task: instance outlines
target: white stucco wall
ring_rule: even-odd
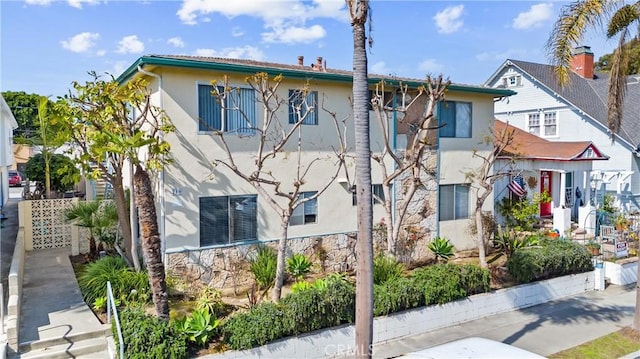
[[[160,97],[158,80],[150,77],[154,103],[163,107],[177,129],[166,137],[172,146],[173,163],[164,169],[164,185],[158,198],[159,217],[164,209],[163,221],[167,251],[176,251],[199,247],[199,197],[214,196],[256,194],[255,189],[223,166],[212,167],[212,159],[225,157],[224,151],[210,134],[198,131],[197,84],[209,84],[211,80],[221,81],[223,74],[210,71],[154,68],[153,72],[162,75],[162,92]],[[488,150],[478,145],[482,137],[487,134],[493,118],[493,96],[484,94],[473,94],[449,91],[446,100],[473,102],[473,137],[464,139],[443,139],[440,143],[440,165],[445,164],[439,172],[440,184],[461,184],[465,182],[464,172],[476,167],[480,162],[472,159],[472,149]],[[343,183],[334,182],[318,200],[318,223],[289,227],[289,238],[351,232],[357,230],[356,207],[352,205],[351,194]],[[349,100],[352,91],[350,83],[345,83],[310,80],[310,88],[318,92],[318,100],[335,113],[338,120],[347,119],[346,140],[352,152],[354,144],[354,133]],[[319,126],[303,125],[303,163],[315,158],[325,158],[333,153],[333,148],[338,145],[334,124],[328,114],[320,108],[318,112]],[[474,247],[468,231],[469,219],[444,221],[430,230],[451,240],[458,249],[469,249]],[[258,237],[261,241],[280,238],[280,217],[262,197],[258,196]],[[256,138],[240,138],[236,136],[225,136],[239,168],[253,168],[253,152],[257,144]],[[294,175],[297,160],[295,148],[291,146],[265,169],[289,181]],[[318,191],[335,171],[335,160],[318,161],[317,167],[309,173],[303,191]],[[288,90],[298,88],[305,83],[300,79],[285,79],[279,88],[279,93],[285,100],[288,96]],[[377,123],[371,116],[371,143],[373,152],[381,149],[381,140]],[[285,103],[279,110],[278,115],[285,128],[289,128],[288,121],[288,107]],[[382,180],[379,166],[372,162],[372,184],[380,184]],[[375,204],[374,209],[374,224],[384,217],[383,205]],[[350,157],[347,168],[350,180],[354,182],[355,161]],[[236,86],[244,84],[244,75],[230,76],[230,84]],[[486,201],[485,210],[493,210],[493,201]],[[258,106],[257,113],[258,123],[262,118],[262,108]],[[476,199],[469,198],[470,208]],[[337,178],[346,178],[343,173]],[[285,188],[291,185],[284,181]]]
[[[472,103],[472,138],[440,138],[439,142],[440,150],[440,157],[438,173],[440,185],[469,183],[464,173],[476,170],[483,163],[481,159],[473,157],[473,149],[477,150],[479,154],[486,156],[493,144],[482,144],[483,137],[488,135],[490,129],[493,125],[493,98],[489,96],[455,93],[447,93],[447,101],[463,101]],[[439,222],[439,235],[450,240],[457,250],[468,250],[476,247],[471,236],[469,227],[473,218],[466,218]],[[469,213],[471,217],[475,208],[476,195],[475,186],[471,187],[469,197]],[[494,203],[491,197],[485,203],[483,209],[487,211],[493,211]]]

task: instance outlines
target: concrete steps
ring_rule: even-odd
[[[21,343],[19,346],[20,353],[10,357],[16,358],[33,359],[54,359],[77,358],[82,358],[82,357],[99,359],[104,358],[109,358],[108,352],[107,337],[111,335],[110,325],[103,325],[102,329],[96,331],[73,334],[68,336],[44,339],[30,342]]]

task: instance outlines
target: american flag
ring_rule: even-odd
[[[526,195],[527,191],[526,192],[524,181],[521,175],[517,175],[512,178],[512,179],[508,186],[512,193],[519,197],[522,197]]]

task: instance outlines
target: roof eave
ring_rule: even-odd
[[[207,62],[184,59],[171,59],[159,57],[147,56],[142,56],[126,69],[116,80],[119,83],[127,81],[138,73],[138,66],[150,65],[165,66],[199,69],[206,69],[230,72],[247,73],[247,69],[248,65],[242,64],[231,64],[216,62]],[[250,66],[259,71],[265,72],[270,75],[281,75],[292,78],[309,78],[309,76],[323,80],[339,82],[352,82],[352,75],[311,71],[303,71],[291,69],[285,69],[270,67]],[[486,87],[467,86],[459,84],[451,84],[448,88],[449,91],[484,94],[496,97],[505,97],[514,95],[517,93],[511,90]],[[400,83],[413,87],[423,86],[423,82],[410,80],[398,80],[374,76],[368,78],[369,83],[374,84],[384,81],[393,85],[397,85]]]

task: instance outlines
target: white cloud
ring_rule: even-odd
[[[550,18],[553,14],[553,3],[541,3],[540,4],[532,5],[528,11],[520,13],[518,15],[513,21],[513,28],[522,30],[523,29],[528,29],[534,27],[538,27],[542,26],[544,22]]]
[[[91,5],[95,5],[100,4],[101,0],[67,0],[68,5],[81,10],[84,4]],[[33,5],[46,6],[51,4],[54,0],[25,0],[25,3],[29,5]]]
[[[179,37],[173,37],[169,39],[168,38],[167,43],[172,45],[175,47],[179,48],[183,48],[185,45],[184,41]]]
[[[387,75],[391,73],[391,70],[389,69],[384,61],[379,61],[374,64],[370,67],[370,71],[372,74]]]
[[[83,53],[88,51],[95,46],[95,42],[100,36],[98,33],[84,32],[76,35],[60,42],[62,47],[73,52],[79,53]]]
[[[118,61],[113,64],[113,68],[111,74],[112,74],[117,77],[118,76],[124,72],[129,64],[129,62],[127,61]]]
[[[25,0],[25,3],[29,5],[36,5],[45,6],[50,4],[54,0]]]
[[[455,32],[463,26],[463,21],[459,18],[461,18],[464,7],[462,4],[456,6],[448,7],[441,11],[436,14],[433,18],[438,29],[439,33],[447,34]]]
[[[210,57],[217,57],[236,58],[249,59],[259,61],[264,60],[265,56],[263,52],[259,49],[255,47],[247,45],[242,47],[236,47],[224,48],[218,51],[213,49],[208,49],[204,48],[198,49],[193,53],[197,56]]]
[[[232,33],[230,34],[234,37],[239,37],[244,35],[244,32],[240,27],[236,26],[232,28]]]
[[[294,26],[286,27],[275,26],[271,32],[266,32],[262,33],[262,38],[265,43],[284,43],[288,44],[303,43],[311,43],[326,36],[326,32],[322,26],[318,25],[313,25],[309,27],[298,27]]]
[[[438,63],[436,59],[430,58],[419,63],[418,68],[421,71],[428,73],[440,73],[444,69],[444,65]]]
[[[96,52],[96,56],[100,56],[101,57],[106,55],[106,50],[100,50]]]
[[[527,54],[527,51],[522,49],[509,49],[502,52],[483,52],[475,55],[476,60],[481,61],[503,61],[510,58],[512,59],[517,57],[526,58]]]
[[[98,0],[67,0],[67,3],[71,6],[80,9],[83,7],[83,4],[92,5],[96,5],[100,3],[100,1]]]
[[[230,18],[245,16],[261,19],[266,30],[262,35],[264,42],[291,43],[307,43],[315,41],[326,36],[326,31],[319,25],[306,25],[309,20],[321,18],[327,18],[347,22],[348,16],[344,2],[337,0],[319,0],[307,1],[301,0],[279,1],[265,1],[245,0],[223,1],[183,0],[181,7],[176,14],[183,23],[193,25],[207,18],[207,15],[216,13]],[[232,30],[232,34],[238,34],[238,32]]]
[[[144,43],[140,41],[136,35],[129,35],[131,36],[126,36],[121,39],[118,43],[118,49],[115,51],[123,54],[134,53],[132,54],[144,52]]]

